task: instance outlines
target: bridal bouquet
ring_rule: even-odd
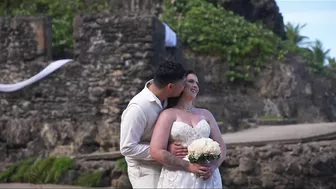
[[[218,143],[215,141],[209,138],[199,138],[201,139],[194,140],[188,147],[188,158],[191,163],[200,163],[209,162],[213,160],[215,160],[219,158],[221,154],[221,149]]]

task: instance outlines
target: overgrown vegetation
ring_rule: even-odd
[[[265,115],[258,118],[261,120],[280,120],[283,118],[278,116]]]
[[[2,183],[14,181],[18,181],[22,179],[23,177],[23,175],[35,161],[37,159],[33,158],[26,159],[27,160],[15,163],[5,170],[4,172],[0,173],[0,183]]]
[[[328,53],[331,51],[329,49],[325,50],[321,41],[317,40],[313,42],[308,40],[309,38],[300,34],[301,30],[307,25],[299,25],[301,24],[294,25],[291,23],[287,23],[285,27],[286,34],[288,39],[287,42],[287,47],[289,51],[293,52],[297,52],[301,54],[301,56],[305,58],[307,64],[312,72],[324,75],[330,76],[334,76],[336,74],[328,71],[327,67],[332,67],[335,65],[333,61],[335,58],[328,57]],[[327,59],[329,61],[325,64]],[[301,47],[306,46],[308,47]]]
[[[98,172],[95,173],[91,172],[89,173],[83,174],[76,180],[76,184],[81,186],[88,187],[97,187],[101,185],[102,175],[102,173]]]
[[[126,158],[120,158],[122,159],[118,159],[116,162],[116,168],[123,173],[127,173],[127,169],[128,169],[126,160],[124,159]]]
[[[294,52],[298,53],[305,58],[307,64],[312,72],[323,74],[331,74],[326,72],[324,61],[327,57],[328,51],[323,49],[322,45],[318,40],[314,43],[307,41],[308,37],[300,35],[300,31],[306,25],[295,25],[288,23],[285,28],[287,37],[287,40],[282,40],[271,31],[265,28],[259,23],[251,23],[227,10],[218,5],[217,6],[205,0],[195,0],[191,1],[185,0],[165,0],[165,10],[162,19],[176,31],[183,43],[187,45],[193,51],[210,55],[217,55],[222,57],[228,65],[228,70],[226,75],[230,81],[240,80],[249,81],[253,81],[253,79],[260,71],[264,63],[268,62],[272,58],[276,58],[282,60],[288,52]],[[310,45],[309,48],[303,48],[299,45]],[[329,62],[333,63],[333,59],[329,58]]]
[[[26,160],[15,163],[5,170],[4,172],[0,173],[0,183],[17,182],[22,182],[38,184],[58,184],[60,181],[63,174],[70,170],[74,168],[75,164],[74,160],[68,157],[57,157],[59,158],[52,157],[47,158],[30,158]],[[77,184],[82,186],[91,187],[100,186],[102,178],[102,173],[99,172],[95,173],[85,173],[79,176],[75,182]]]
[[[34,15],[45,14],[52,16],[52,40],[53,50],[55,54],[61,52],[66,51],[73,48],[72,36],[73,30],[73,22],[74,16],[84,13],[97,13],[109,7],[109,0],[91,1],[89,3],[85,3],[89,1],[77,0],[4,0],[4,3],[0,3],[0,16]]]
[[[273,57],[283,57],[285,52],[280,49],[281,45],[281,39],[268,29],[264,28],[262,24],[254,24],[247,21],[242,17],[238,16],[231,12],[226,10],[220,6],[216,6],[204,0],[177,0],[175,1],[165,0],[165,11],[162,19],[176,31],[180,39],[192,50],[199,53],[205,53],[211,55],[219,55],[225,60],[229,68],[226,75],[230,81],[242,80],[247,81],[253,81],[254,76],[259,73],[264,63]]]
[[[71,158],[65,157],[54,158],[54,157],[44,159],[42,158],[32,158],[16,163],[12,165],[6,170],[0,174],[0,182],[24,182],[40,184],[53,183],[57,183],[63,173],[74,167],[74,162]]]

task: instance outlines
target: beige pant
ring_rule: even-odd
[[[149,189],[153,188],[157,188],[157,186],[159,179],[162,167],[157,165],[151,166],[153,165],[130,165],[132,166],[128,166],[128,175],[133,188],[145,188]]]

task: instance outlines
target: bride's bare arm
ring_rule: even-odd
[[[222,134],[216,121],[214,117],[210,111],[206,110],[204,110],[205,114],[206,117],[209,122],[211,129],[210,138],[219,143],[219,144],[221,148],[221,156],[218,160],[214,161],[213,162],[216,167],[216,168],[220,166],[226,158],[226,154],[227,148],[226,150],[226,145],[223,139]]]
[[[175,120],[175,116],[173,111],[167,109],[161,113],[155,125],[151,140],[150,147],[150,153],[151,157],[165,166],[171,169],[187,171],[192,173],[205,175],[209,172],[209,168],[198,164],[192,164],[187,161],[177,157],[167,151],[167,146],[169,139],[171,129],[172,125]]]

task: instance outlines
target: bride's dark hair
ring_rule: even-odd
[[[172,97],[168,98],[168,104],[166,108],[166,109],[171,108],[177,105],[178,101],[182,95],[183,91],[182,91],[180,95],[177,97]],[[196,73],[192,70],[187,70],[185,74],[186,78],[189,74],[194,74]]]

